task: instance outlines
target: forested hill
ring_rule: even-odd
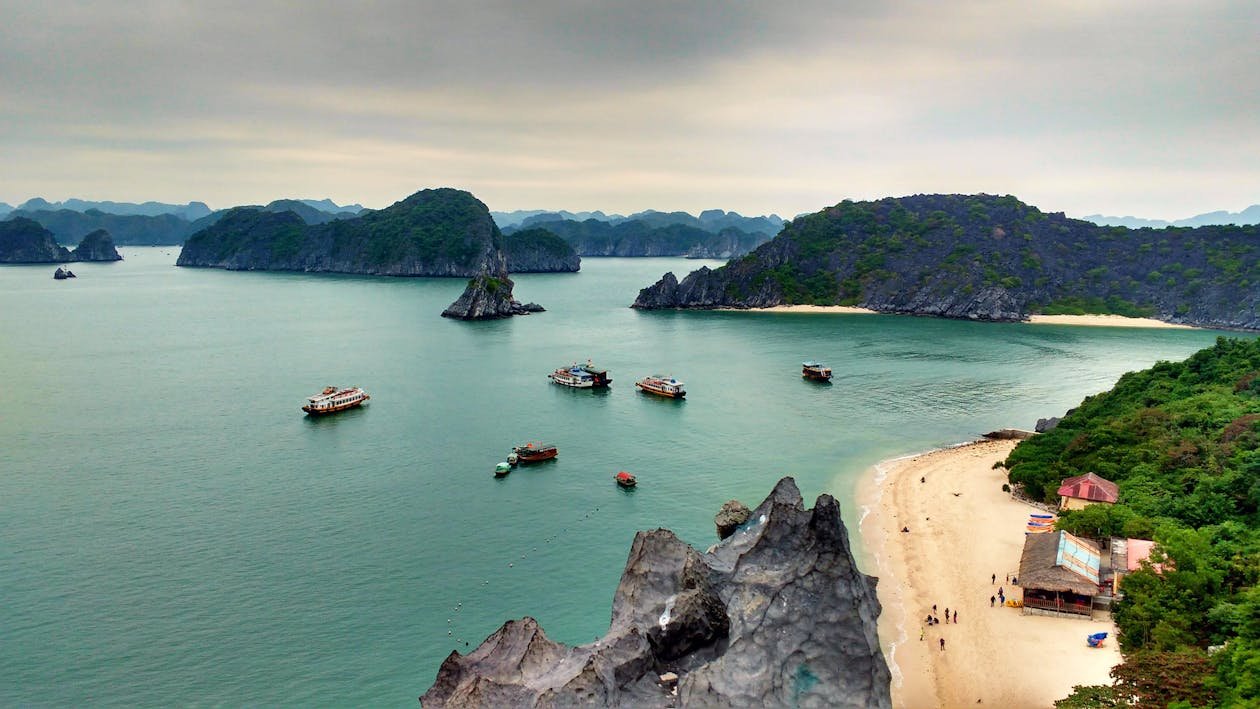
[[[867,202],[847,202],[792,220],[778,236],[746,256],[715,270],[701,268],[678,283],[671,274],[639,294],[635,308],[764,307],[785,304],[857,305],[877,311],[1003,321],[1024,319],[1031,314],[1113,313],[1204,326],[1259,329],[1260,277],[1260,226],[1213,226],[1152,230],[1102,226],[1041,211],[1010,196],[972,195],[918,195]]]
[[[271,212],[258,208],[239,208],[231,210],[215,224],[189,237],[176,265],[226,268],[230,270],[278,270],[406,276],[472,276],[486,269],[496,273],[504,270],[503,239],[486,206],[466,191],[446,188],[423,190],[387,208],[356,218],[308,225],[294,211]]]
[[[1125,577],[1120,588],[1125,597],[1114,609],[1126,665],[1112,674],[1120,680],[1113,689],[1125,701],[1141,699],[1137,706],[1164,706],[1189,699],[1193,706],[1260,706],[1260,507],[1260,341],[1219,338],[1216,345],[1178,363],[1161,362],[1149,370],[1125,374],[1111,391],[1088,398],[1051,430],[1020,443],[1006,461],[1011,481],[1035,498],[1057,502],[1056,491],[1062,479],[1092,471],[1119,484],[1119,502],[1061,514],[1059,527],[1090,538],[1126,537],[1156,540],[1153,558],[1162,568],[1146,568]],[[1129,703],[1093,704],[1085,702],[1061,706],[1134,706]],[[1209,646],[1224,646],[1217,653],[1208,653]]]

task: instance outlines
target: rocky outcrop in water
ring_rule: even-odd
[[[1193,229],[1132,229],[1099,226],[1056,213],[1044,213],[1009,196],[973,195],[919,195],[866,202],[848,202],[793,220],[770,242],[716,270],[699,269],[680,281],[671,274],[641,291],[633,306],[642,309],[681,308],[756,308],[787,304],[854,305],[881,312],[993,321],[1019,321],[1033,314],[1110,313],[1209,327],[1260,329],[1260,281],[1249,276],[1260,271],[1260,226],[1206,226]]]
[[[441,313],[442,317],[469,320],[494,319],[545,311],[542,307],[535,303],[521,304],[513,298],[514,283],[504,272],[494,275],[484,272],[470,280],[463,294],[445,310]]]
[[[420,699],[425,707],[507,707],[603,706],[616,707],[727,706],[890,707],[890,677],[875,630],[880,608],[875,592],[876,580],[857,571],[835,499],[822,494],[811,511],[806,509],[792,478],[784,478],[739,531],[703,554],[664,529],[636,534],[616,595],[609,632],[595,643],[572,647],[549,640],[532,617],[506,623],[467,656],[453,651],[440,667],[435,683]]]
[[[715,525],[719,539],[725,539],[730,536],[743,524],[750,518],[752,513],[747,506],[736,500],[730,500],[724,504],[715,518]]]
[[[122,256],[118,253],[111,236],[107,231],[98,229],[86,235],[75,249],[71,252],[75,261],[88,262],[105,262],[122,260]]]

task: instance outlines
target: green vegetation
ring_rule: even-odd
[[[1130,706],[1165,706],[1179,701],[1191,706],[1256,706],[1260,701],[1260,488],[1260,341],[1220,338],[1215,346],[1179,363],[1162,362],[1148,370],[1125,374],[1111,391],[1087,399],[1052,430],[1020,444],[1005,461],[1011,479],[1033,497],[1053,502],[1061,479],[1091,471],[1119,483],[1120,503],[1112,507],[1094,506],[1061,515],[1059,527],[1090,537],[1116,535],[1155,539],[1152,564],[1124,578],[1123,599],[1113,609],[1127,663],[1113,672],[1118,696]],[[1081,688],[1064,706],[1103,706],[1099,688]],[[1208,655],[1210,645],[1220,649]]]
[[[1118,296],[1098,297],[1064,296],[1045,306],[1030,306],[1031,311],[1038,314],[1057,315],[1111,314],[1129,317],[1149,318],[1156,314],[1156,309],[1152,306],[1142,306],[1123,299]]]

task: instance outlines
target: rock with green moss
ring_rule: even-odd
[[[495,274],[482,272],[470,280],[465,290],[457,300],[440,314],[444,317],[466,320],[477,320],[494,319],[545,311],[542,307],[534,303],[521,304],[513,298],[514,283],[503,271]]]
[[[544,229],[536,228],[517,231],[504,235],[504,250],[507,262],[507,270],[512,273],[576,272],[580,270],[581,259],[572,246],[555,234]]]
[[[59,245],[52,233],[33,220],[21,216],[7,221],[0,222],[0,263],[63,263],[75,260],[69,250]]]

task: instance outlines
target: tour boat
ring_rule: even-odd
[[[354,387],[343,389],[329,385],[320,394],[309,397],[307,404],[300,408],[309,415],[321,415],[335,413],[360,406],[369,400],[370,396],[359,387]]]
[[[653,375],[636,382],[635,386],[642,391],[649,393],[672,398],[683,398],[686,394],[684,387],[684,383],[673,378],[657,375]]]
[[[832,377],[832,368],[826,367],[819,363],[811,361],[803,362],[802,375],[804,378],[819,381],[830,381]]]
[[[622,487],[629,488],[635,487],[637,483],[635,476],[629,472],[623,471],[619,471],[614,477],[617,484]]]
[[[588,388],[607,387],[611,382],[606,369],[595,368],[589,359],[585,365],[575,364],[557,369],[548,376],[552,381],[558,384],[575,388]]]
[[[551,459],[557,457],[558,451],[556,446],[547,444],[530,442],[524,445],[514,447],[513,452],[517,457],[519,463],[526,463],[537,462]]]

